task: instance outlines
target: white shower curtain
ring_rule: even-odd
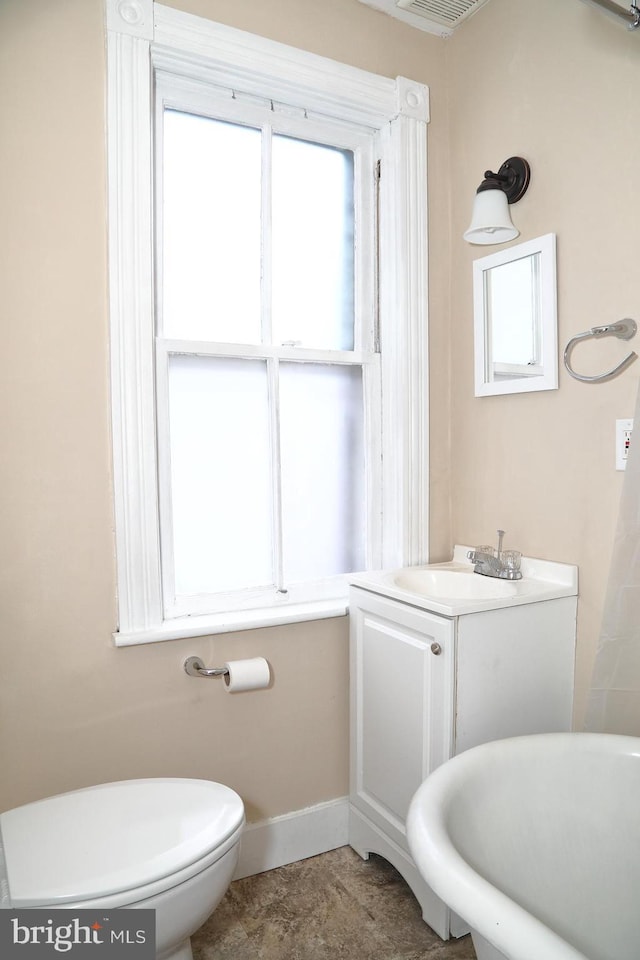
[[[590,731],[627,734],[640,736],[640,393],[639,389],[634,418],[634,430],[625,472],[616,533],[611,562],[602,623],[587,706],[585,729]]]

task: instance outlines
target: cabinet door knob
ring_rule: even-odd
[[[441,654],[442,652],[442,648],[440,644],[436,642],[433,642],[430,647],[432,653],[437,656]]]

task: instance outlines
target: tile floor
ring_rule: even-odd
[[[383,858],[372,856],[365,862],[347,846],[330,852],[262,874],[234,882],[222,903],[207,922],[192,938],[194,960],[476,960],[470,937],[442,942],[422,920],[420,908],[403,879]]]

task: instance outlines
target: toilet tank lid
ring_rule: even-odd
[[[201,859],[223,844],[245,822],[242,799],[231,789],[214,781],[185,779],[144,779],[103,784],[48,798],[15,808],[0,815],[0,830],[5,856],[9,896],[13,906],[32,906],[98,898],[145,885],[169,876]]]

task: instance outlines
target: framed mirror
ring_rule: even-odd
[[[475,396],[481,396],[558,389],[556,262],[556,234],[548,234],[539,238],[516,245],[474,261],[473,266],[475,379]]]

